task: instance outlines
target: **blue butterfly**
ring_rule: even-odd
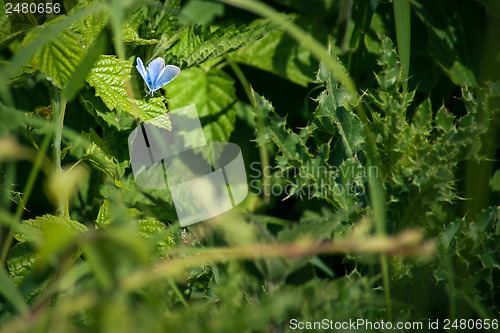
[[[137,60],[137,64],[136,68],[144,80],[149,90],[149,94],[153,97],[154,92],[161,88],[170,82],[180,73],[180,69],[176,66],[170,65],[165,66],[165,63],[163,59],[159,57],[151,61],[148,65],[147,70],[144,66],[142,61],[138,56]]]

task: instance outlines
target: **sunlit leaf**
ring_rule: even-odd
[[[87,81],[91,86],[95,88],[95,94],[100,97],[109,109],[112,110],[119,108],[135,117],[147,122],[165,113],[166,109],[164,102],[164,97],[156,97],[145,99],[134,99],[130,78],[131,71],[135,69],[129,61],[116,59],[116,56],[101,56],[90,72],[87,77]],[[171,129],[170,121],[165,121],[162,128]]]
[[[236,94],[233,79],[223,71],[216,69],[205,70],[200,68],[191,68],[182,71],[177,78],[166,86],[165,91],[169,99],[168,102],[169,110],[173,110],[193,104],[195,105],[203,127],[204,132],[207,142],[227,142],[233,130],[236,117],[236,111],[235,107],[236,99]]]

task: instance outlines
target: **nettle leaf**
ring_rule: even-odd
[[[127,113],[120,110],[110,111],[104,103],[99,97],[94,96],[94,94],[86,90],[79,95],[80,102],[89,113],[95,116],[96,121],[103,127],[109,126],[110,127],[114,127],[119,130],[123,130],[130,129],[135,126],[135,121],[133,117]]]
[[[257,41],[248,44],[231,54],[231,57],[238,62],[271,72],[276,74],[302,86],[307,86],[308,83],[314,81],[314,74],[317,69],[318,64],[307,48],[299,44],[284,31],[280,29],[269,33]],[[306,24],[297,18],[294,23],[304,26]],[[308,23],[308,31],[314,30],[313,25]]]
[[[33,13],[28,12],[24,13],[22,12],[12,12],[9,16],[10,25],[12,29],[12,32],[16,33],[17,32],[21,32],[35,27],[39,25],[38,21],[36,17]]]
[[[9,252],[9,256],[7,262],[9,272],[12,277],[14,282],[17,284],[28,275],[31,271],[33,266],[39,258],[39,255],[36,254],[32,246],[29,242],[21,242],[13,246]]]
[[[169,248],[175,245],[174,236],[171,232],[166,232],[166,225],[154,217],[144,217],[140,210],[133,208],[129,208],[126,212],[126,217],[135,221],[137,229],[138,235],[145,239],[151,239],[155,241],[155,246],[161,249]],[[112,226],[113,220],[111,202],[105,199],[100,208],[96,221],[97,227],[102,229],[106,229]]]
[[[134,207],[151,216],[161,216],[165,219],[171,221],[176,219],[177,215],[170,192],[163,190],[157,190],[145,189],[138,187],[132,174],[128,174],[121,179],[121,183],[131,191],[122,191],[111,184],[103,184],[100,189],[100,195],[105,198],[113,197],[119,195],[129,207]]]
[[[170,63],[181,64],[185,67],[190,67],[208,60],[216,58],[257,40],[265,34],[275,28],[268,22],[262,21],[248,25],[244,25],[238,28],[233,25],[226,27],[220,27],[215,29],[212,27],[195,25],[183,30],[177,37],[177,41],[164,53],[164,58]]]
[[[59,88],[63,88],[74,72],[76,67],[82,60],[85,53],[84,49],[77,34],[69,30],[65,30],[59,35],[55,37],[35,54],[30,63],[34,67],[45,73],[49,79]],[[23,42],[26,44],[37,38],[37,34],[45,27],[39,27],[28,34]]]
[[[14,237],[20,242],[11,248],[7,262],[10,274],[16,284],[22,283],[25,278],[30,275],[34,268],[40,261],[45,262],[53,260],[59,262],[57,257],[53,257],[53,255],[65,250],[74,237],[89,230],[86,226],[65,216],[56,216],[47,214],[42,216],[38,216],[34,219],[25,220],[18,226]],[[46,281],[40,281],[27,297],[28,300],[32,300],[46,288]]]
[[[9,17],[6,12],[6,8],[3,4],[1,7],[0,5],[0,40],[1,42],[10,35],[11,35],[12,31],[10,22]]]
[[[109,16],[106,12],[101,13],[99,12],[87,16],[80,20],[72,24],[71,28],[66,30],[55,36],[34,55],[30,62],[33,67],[45,73],[50,81],[60,89],[64,89],[72,77],[80,73],[82,83],[84,76],[96,57],[85,58],[86,51],[99,34],[107,22]],[[23,42],[24,46],[36,40],[40,33],[66,18],[62,15],[60,17],[50,21],[36,28],[29,32]],[[96,4],[83,1],[77,6],[79,10],[85,11]]]
[[[99,35],[108,22],[110,16],[109,12],[99,12],[92,15],[87,16],[81,20],[72,25],[71,30],[76,33],[79,37],[84,47],[88,47]],[[83,6],[87,7],[91,4],[80,5],[79,2],[78,8]]]
[[[133,27],[134,30],[138,31],[140,38],[147,39],[153,39],[162,38],[166,35],[171,35],[179,28],[178,19],[181,0],[171,0],[169,1],[165,1],[162,6],[149,6],[147,10],[139,8],[130,16],[128,18],[126,23]]]
[[[38,262],[40,262],[41,257],[35,250],[30,242],[19,242],[10,249],[7,264],[10,276],[15,285],[19,286],[23,283],[25,279],[31,275]],[[29,294],[25,297],[25,301],[29,304],[41,293],[46,289],[48,282],[46,279],[44,282],[38,283],[34,289],[30,290]]]
[[[163,96],[144,99],[133,99],[132,87],[129,83],[131,79],[131,72],[133,67],[130,61],[116,59],[116,56],[102,55],[91,70],[86,79],[90,86],[94,87],[96,96],[99,96],[110,110],[114,110],[118,108],[145,122],[152,122],[157,126],[171,130],[171,123],[165,115],[166,109]],[[154,121],[154,117],[163,116],[160,121]]]
[[[45,231],[58,230],[64,230],[66,234],[71,235],[87,231],[87,227],[77,221],[72,220],[64,216],[56,216],[48,214],[36,217],[35,219],[23,220],[14,237],[20,242],[31,241],[38,243],[42,240],[43,234]]]
[[[169,96],[168,104],[171,111],[180,108],[193,104],[195,104],[203,129],[207,142],[227,142],[234,128],[236,117],[236,111],[235,104],[237,100],[233,79],[222,70],[214,69],[207,70],[199,68],[190,68],[182,71],[177,78],[165,87],[166,95]]]
[[[92,128],[89,132],[90,133],[82,132],[82,136],[86,137],[89,141],[85,143],[85,154],[81,158],[88,161],[96,167],[114,180],[116,186],[123,188],[127,188],[120,181],[125,171],[126,166],[129,165],[127,161],[119,163],[111,153],[111,151],[104,142]]]
[[[122,31],[123,41],[125,43],[132,46],[154,45],[159,43],[159,39],[144,39],[140,37],[137,31],[134,27],[129,24],[126,23]]]

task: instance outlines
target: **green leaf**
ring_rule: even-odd
[[[75,72],[72,76],[67,83],[65,88],[63,92],[63,96],[67,101],[71,101],[84,85],[85,83],[85,79],[91,69],[100,56],[104,51],[106,47],[106,42],[107,34],[103,33],[98,36],[96,40],[92,42],[90,46],[87,50],[85,55],[79,65],[75,68]]]
[[[169,232],[166,232],[166,225],[153,217],[143,217],[141,211],[134,208],[128,208],[126,214],[127,218],[134,220],[136,224],[138,235],[145,239],[151,239],[155,241],[155,246],[162,249],[169,248],[175,245],[173,233]],[[110,200],[104,200],[104,201],[100,208],[96,221],[97,226],[100,228],[105,229],[111,226],[113,222],[112,208]]]
[[[306,47],[298,44],[287,34],[282,30],[276,30],[267,34],[262,38],[243,47],[231,55],[233,59],[240,63],[251,66],[274,73],[278,75],[302,86],[305,86],[314,80],[314,74],[317,69],[317,62]],[[296,19],[296,23],[301,24],[300,19]]]
[[[20,13],[14,12],[13,13],[9,15],[11,16],[9,19],[11,28],[13,33],[18,32],[24,31],[35,27],[39,24],[34,14],[29,12],[25,13],[19,12]]]
[[[91,93],[86,90],[82,93],[80,93],[79,98],[80,102],[88,112],[96,117],[96,121],[103,127],[108,126],[117,128],[118,130],[122,130],[131,129],[135,123],[134,118],[130,115],[118,109],[111,111],[109,110],[100,98],[95,96]]]
[[[490,180],[489,184],[491,188],[491,190],[496,192],[500,192],[500,169],[497,169]]]
[[[110,198],[119,195],[127,205],[141,210],[142,212],[151,216],[162,216],[164,219],[172,221],[177,218],[176,212],[170,192],[163,190],[149,190],[138,187],[132,174],[124,176],[121,180],[121,183],[126,187],[130,189],[130,191],[123,191],[109,183],[102,186],[100,190],[100,195],[105,198]]]
[[[355,113],[353,112],[348,100],[345,96],[345,90],[332,87],[332,91],[328,90],[322,92],[317,100],[319,103],[318,107],[315,112],[317,118],[327,118],[331,119],[340,137],[341,149],[347,157],[353,157],[355,153],[359,150],[364,140],[363,129],[363,125]]]
[[[34,264],[39,260],[39,256],[35,252],[32,245],[28,242],[20,242],[13,246],[9,252],[7,263],[10,275],[11,275],[15,283],[18,284],[31,272]]]
[[[70,29],[65,30],[53,38],[43,47],[37,52],[31,60],[32,65],[46,74],[51,81],[59,88],[65,88],[66,84],[72,79],[70,97],[73,97],[90,68],[97,58],[96,52],[99,53],[103,47],[104,40],[101,38],[100,46],[88,56],[84,58],[86,52],[85,48],[90,47],[93,41],[97,38],[107,21],[108,17],[107,13],[101,13],[97,12],[86,16],[72,24]],[[27,35],[23,43],[26,45],[33,42],[34,39],[38,38],[40,33],[48,28],[53,27],[63,18],[50,21],[42,26],[35,29]],[[91,6],[96,9],[94,4],[90,4],[83,0],[78,6],[78,10],[88,10]]]
[[[498,1],[494,0],[476,0],[484,5],[489,15],[490,15],[496,18],[500,18],[500,4]]]
[[[265,21],[260,21],[247,26],[245,25],[238,28],[234,25],[216,28],[200,26],[191,26],[184,30],[178,35],[175,44],[166,51],[163,56],[167,62],[182,65],[182,67],[190,67],[201,63],[208,60],[216,58],[233,51],[247,44],[254,42],[273,29],[272,25]]]
[[[287,227],[278,233],[277,240],[285,242],[291,242],[299,240],[302,238],[310,238],[310,240],[321,241],[334,238],[337,235],[342,235],[351,229],[351,224],[344,221],[347,217],[348,214],[344,212],[333,213],[330,209],[323,208],[319,214],[311,211],[305,211],[299,222],[290,227]]]
[[[159,39],[145,39],[141,38],[135,29],[131,25],[127,24],[125,24],[122,33],[123,38],[123,42],[129,45],[136,46],[154,45],[159,43]]]
[[[224,4],[220,3],[213,2],[205,0],[189,0],[182,8],[180,15],[181,23],[189,23],[193,22],[197,24],[205,25],[213,21],[215,18],[224,14],[225,10]]]
[[[398,49],[401,61],[402,67],[402,74],[403,85],[404,91],[407,91],[407,83],[410,66],[411,33],[410,12],[410,0],[402,0],[393,2],[396,29]]]
[[[352,97],[328,69],[324,63],[321,63],[317,78],[321,82],[326,82],[326,88],[316,100],[319,104],[314,114],[316,119],[326,118],[331,121],[337,132],[340,137],[340,146],[335,148],[341,151],[344,156],[352,158],[360,148],[364,141],[364,128],[362,123],[354,112],[351,103]]]
[[[34,67],[45,73],[50,81],[53,81],[54,85],[63,89],[65,85],[74,73],[76,67],[82,59],[85,53],[82,45],[77,34],[69,30],[65,30],[40,49],[31,60],[30,64]],[[24,42],[29,44],[32,40],[36,39],[42,28],[42,26],[27,35]]]
[[[101,98],[110,111],[118,108],[145,122],[151,122],[155,125],[170,130],[171,126],[170,121],[165,117],[166,109],[163,96],[146,99],[135,99],[127,94],[127,86],[131,87],[129,83],[131,79],[132,63],[129,61],[116,59],[115,56],[104,55],[100,57],[90,72],[86,79],[90,86],[95,87],[95,94]],[[157,116],[163,116],[161,121],[153,121]],[[133,91],[129,88],[131,95]]]
[[[101,11],[85,17],[72,25],[71,30],[76,33],[79,37],[84,47],[88,47],[101,33],[102,30],[106,25],[109,19],[110,15],[108,11]],[[77,9],[81,7],[87,8],[92,6],[92,2],[84,2],[80,1],[77,6]]]
[[[47,214],[45,215],[36,217],[35,219],[23,220],[15,236],[16,239],[21,242],[29,241],[40,242],[43,232],[55,227],[59,228],[56,230],[65,230],[69,234],[75,234],[87,231],[88,229],[86,226],[78,222],[63,216],[56,216]]]
[[[16,51],[8,67],[4,69],[6,75],[0,76],[0,80],[4,85],[9,78],[14,76],[24,66],[41,50],[47,45],[54,42],[54,38],[67,32],[71,25],[85,17],[94,13],[103,8],[102,3],[98,3],[92,8],[84,8],[77,11],[72,11],[69,16],[62,15],[37,28],[30,32],[31,37],[29,43],[23,43],[22,47]],[[36,38],[32,38],[34,34],[36,34]],[[76,64],[72,64],[73,67]]]
[[[236,111],[235,104],[237,100],[236,96],[234,80],[227,74],[221,70],[215,69],[206,70],[199,68],[190,68],[182,71],[176,79],[167,85],[165,89],[168,100],[169,109],[173,110],[193,104],[195,104],[203,129],[207,142],[227,142],[234,128],[236,116]]]
[[[446,132],[448,132],[452,130],[454,126],[454,117],[443,105],[438,111],[436,115],[436,126]]]
[[[338,161],[340,167],[330,165],[330,142],[333,136],[333,130],[324,143],[320,144],[321,140],[317,135],[318,127],[313,123],[303,128],[298,134],[287,128],[286,119],[276,114],[270,102],[253,91],[253,93],[257,106],[255,110],[256,124],[262,123],[256,133],[258,145],[274,142],[279,152],[276,154],[277,172],[288,176],[287,193],[282,193],[288,196],[297,196],[303,199],[321,198],[326,200],[337,208],[353,208],[364,194],[364,182],[366,178],[366,172],[363,166],[356,157],[346,158],[345,151]],[[312,147],[306,144],[311,137],[318,141],[318,148]],[[284,177],[276,175],[278,179]],[[339,122],[345,121],[343,117]],[[357,143],[356,148],[361,144]]]
[[[408,225],[422,225],[433,232],[438,232],[434,220],[440,213],[440,205],[447,204],[458,198],[455,188],[455,169],[459,162],[476,155],[480,146],[480,140],[478,136],[486,130],[486,126],[478,126],[478,106],[474,94],[467,89],[463,89],[463,101],[468,113],[456,122],[454,117],[446,112],[446,108],[440,108],[433,120],[433,112],[430,100],[424,100],[420,105],[409,107],[416,92],[399,92],[401,84],[399,77],[400,67],[387,39],[379,61],[383,69],[377,76],[380,87],[374,91],[368,90],[366,98],[375,109],[372,113],[373,121],[369,124],[377,139],[377,145],[382,156],[384,171],[390,180],[386,185],[390,200],[389,209],[391,218],[398,222],[399,228]],[[412,118],[407,115],[408,110],[417,110]]]
[[[10,35],[11,35],[12,31],[10,22],[9,17],[6,12],[6,9],[4,4],[2,0],[0,6],[0,40],[3,44],[4,39],[5,39]]]
[[[482,63],[481,58],[483,50],[481,46],[481,33],[480,28],[483,24],[482,17],[476,9],[477,4],[472,1],[464,3],[463,7],[452,1],[412,0],[413,7],[416,13],[426,27],[429,36],[428,51],[433,59],[453,82],[458,85],[472,87],[477,87],[477,76],[479,65]]]
[[[104,201],[100,208],[95,222],[96,222],[98,228],[106,228],[106,226],[110,223],[112,219],[111,214],[111,202],[108,200],[104,200]]]
[[[85,155],[81,158],[90,162],[100,170],[113,179],[114,179],[115,185],[122,188],[126,188],[120,181],[125,171],[125,168],[128,163],[127,161],[120,163],[113,156],[109,148],[93,129],[90,129],[89,133],[82,132],[82,136],[86,137],[90,143],[85,143]]]

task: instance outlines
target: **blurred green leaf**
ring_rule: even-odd
[[[134,220],[137,230],[137,234],[144,239],[149,239],[153,241],[156,247],[161,253],[175,245],[174,236],[172,232],[168,230],[165,224],[153,217],[144,217],[140,210],[133,208],[129,208],[126,212],[126,218]],[[114,216],[110,201],[106,200],[105,199],[99,210],[96,220],[97,228],[106,229],[113,226],[113,221],[116,217]]]
[[[218,3],[205,0],[189,0],[182,8],[180,15],[180,19],[181,23],[188,23],[193,22],[201,25],[205,25],[212,22],[215,18],[220,16],[224,14],[225,10],[223,3]]]
[[[0,269],[0,292],[5,299],[16,309],[16,311],[22,314],[28,311],[29,309],[18,289],[16,287],[2,266]]]
[[[63,216],[56,216],[47,214],[33,219],[24,220],[18,228],[15,238],[21,242],[31,241],[37,244],[43,244],[45,236],[54,237],[58,236],[50,233],[56,231],[60,232],[64,231],[66,237],[69,235],[74,235],[88,230],[87,226]],[[49,231],[48,235],[44,235],[45,231]],[[63,234],[59,235],[63,237]]]
[[[500,192],[500,170],[496,170],[494,174],[490,181],[490,184],[489,184],[492,190],[493,191]]]
[[[34,264],[39,260],[39,256],[33,248],[33,246],[28,242],[20,242],[13,246],[9,253],[7,264],[10,274],[12,277],[14,282],[18,284],[31,272]]]

